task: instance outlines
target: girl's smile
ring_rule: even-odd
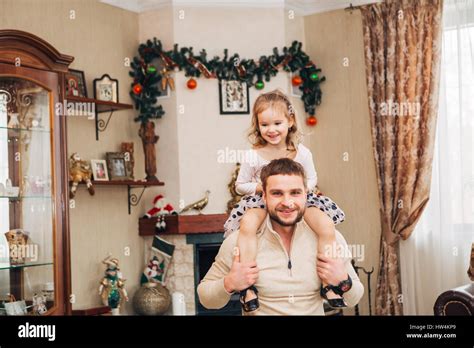
[[[263,138],[267,142],[272,145],[279,145],[285,142],[288,135],[288,130],[293,124],[293,120],[288,120],[284,113],[280,112],[274,107],[269,107],[262,112],[258,114],[258,122],[260,133]]]

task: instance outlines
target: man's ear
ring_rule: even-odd
[[[262,191],[262,198],[266,206],[266,195],[265,191]]]

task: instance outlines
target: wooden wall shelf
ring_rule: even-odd
[[[89,104],[93,104],[95,105],[94,109],[96,137],[96,140],[99,140],[99,132],[105,131],[113,114],[114,111],[124,110],[133,108],[133,105],[129,104],[117,103],[108,101],[104,101],[91,98],[71,96],[67,96],[67,101],[75,104],[75,110],[81,110],[83,109],[79,106],[84,103]],[[99,113],[110,112],[109,117],[105,120],[99,118]]]
[[[93,186],[127,186],[128,215],[132,214],[131,213],[131,206],[137,206],[141,199],[143,194],[147,187],[156,186],[165,186],[164,182],[158,181],[144,181],[124,180],[120,180],[98,181],[92,180]],[[132,189],[143,188],[139,195],[132,193]],[[85,184],[84,182],[80,184]]]
[[[173,215],[165,217],[166,227],[166,231],[160,234],[166,235],[167,234],[186,234],[209,233],[220,233],[224,232],[224,224],[228,217],[228,214],[202,214],[200,215]],[[139,236],[155,236],[155,225],[157,221],[156,217],[151,218],[139,218]]]

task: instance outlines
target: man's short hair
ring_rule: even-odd
[[[261,179],[263,191],[265,192],[268,178],[275,175],[296,175],[302,177],[305,188],[307,183],[305,171],[302,165],[299,163],[287,158],[282,158],[278,159],[274,159],[267,165],[262,168],[260,177]]]

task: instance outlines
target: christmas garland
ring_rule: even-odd
[[[281,55],[276,47],[271,56],[261,56],[258,61],[250,59],[241,59],[237,53],[230,57],[226,48],[223,59],[217,56],[208,61],[206,51],[202,50],[198,56],[194,55],[192,46],[179,48],[175,43],[173,50],[164,51],[160,40],[147,40],[146,44],[140,44],[138,50],[139,56],[132,59],[130,75],[133,79],[130,94],[139,113],[135,120],[144,123],[151,119],[161,118],[164,113],[162,106],[157,104],[157,97],[160,96],[159,85],[160,81],[165,88],[168,82],[174,89],[174,83],[169,74],[177,68],[185,71],[185,76],[192,78],[187,83],[189,89],[194,89],[198,84],[192,77],[216,78],[220,80],[236,80],[245,82],[259,90],[263,89],[265,85],[263,79],[267,82],[282,69],[287,72],[298,72],[292,79],[293,86],[298,86],[302,93],[301,98],[304,104],[305,111],[310,115],[306,120],[309,125],[316,125],[315,111],[316,105],[320,105],[322,93],[319,85],[326,79],[318,75],[321,71],[309,58],[307,54],[301,50],[302,46],[301,42],[294,41],[290,47],[284,47]],[[160,72],[152,63],[157,58],[163,59],[164,67]]]

